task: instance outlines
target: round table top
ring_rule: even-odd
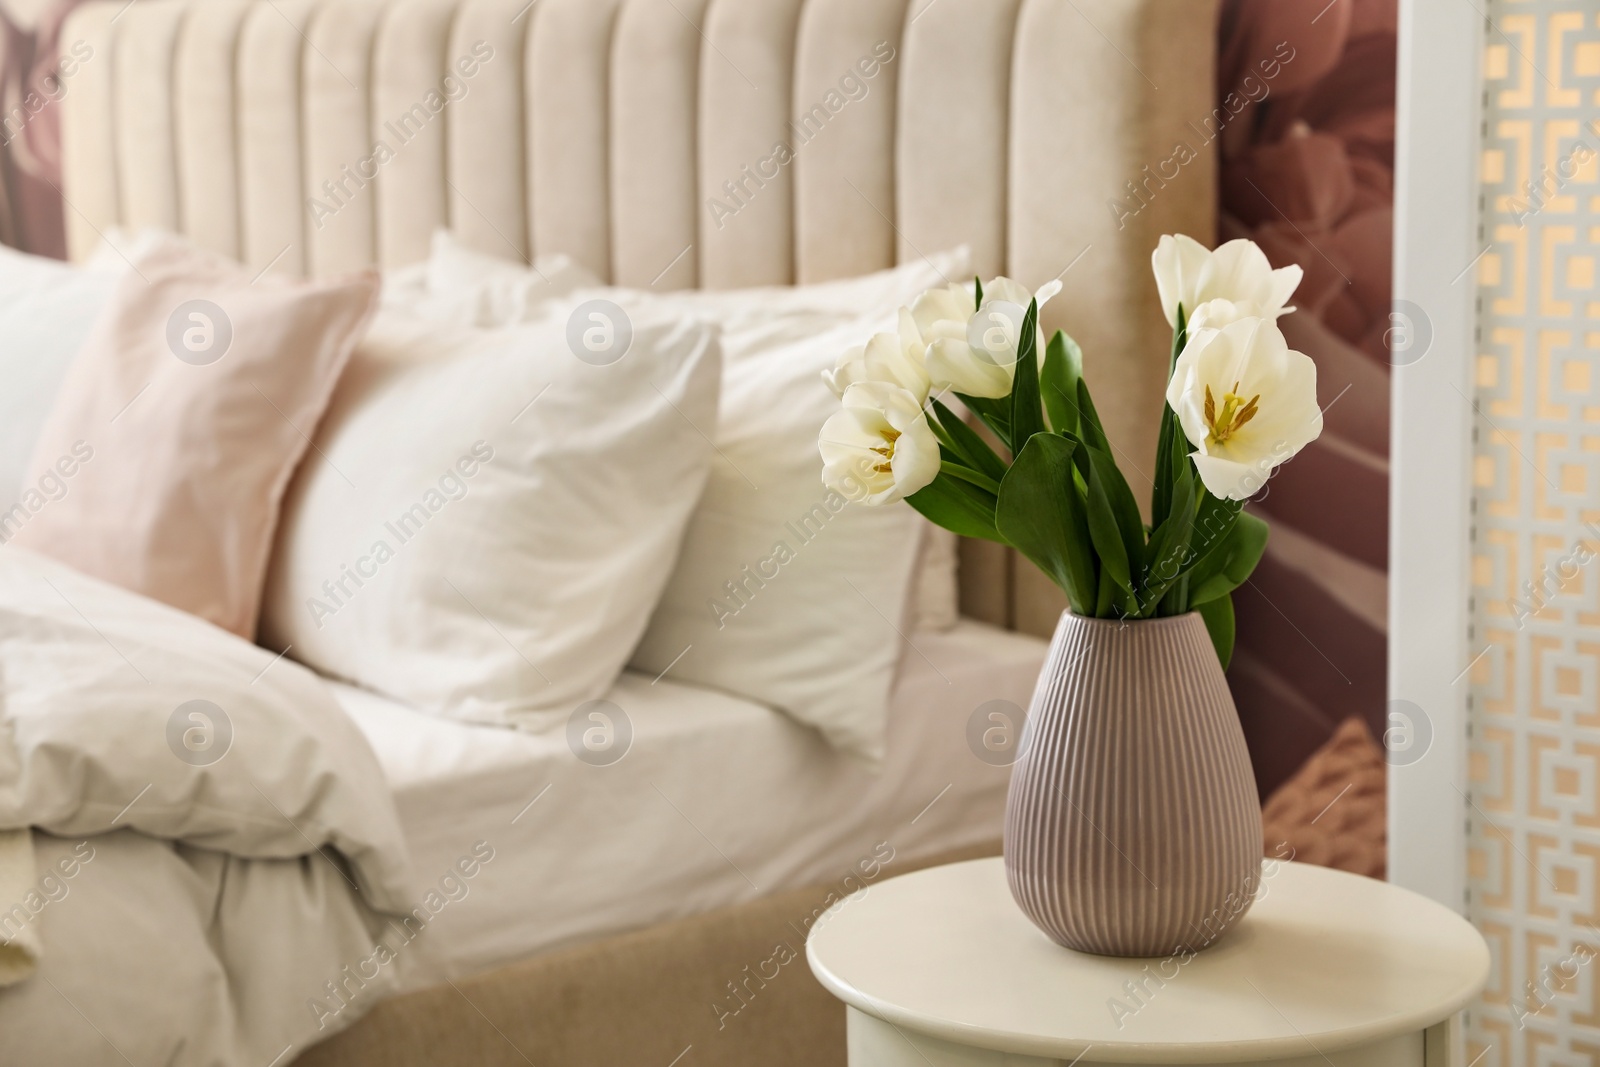
[[[984,1049],[1067,1059],[1083,1055],[1096,1062],[1196,1063],[1317,1055],[1419,1030],[1450,1017],[1483,989],[1491,958],[1482,936],[1457,913],[1418,894],[1372,879],[1311,865],[1268,860],[1257,901],[1231,932],[1199,954],[1147,959],[1100,957],[1059,947],[1028,920],[1010,897],[1001,858],[992,858],[932,868],[889,879],[837,904],[817,921],[806,943],[810,968],[826,988],[853,1008],[917,1032]]]

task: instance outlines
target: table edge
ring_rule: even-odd
[[[1421,1032],[1458,1014],[1485,989],[1493,964],[1487,943],[1474,926],[1480,952],[1478,973],[1461,994],[1425,1010],[1391,1016],[1326,1035],[1285,1037],[1228,1042],[1157,1043],[1141,1042],[1104,1043],[1061,1038],[1035,1037],[929,1017],[883,1001],[838,980],[816,957],[812,937],[806,940],[806,959],[811,973],[830,994],[847,1006],[901,1028],[977,1049],[1043,1057],[1081,1057],[1096,1049],[1096,1063],[1219,1063],[1321,1055],[1357,1048],[1387,1038]],[[812,927],[813,933],[827,925],[829,914],[849,903],[848,899],[831,906]],[[940,869],[936,867],[895,876],[906,879]],[[1000,863],[995,856],[965,863]],[[1422,896],[1402,887],[1382,882],[1399,892]],[[1465,922],[1465,917],[1433,901]],[[1337,870],[1340,875],[1360,876]]]

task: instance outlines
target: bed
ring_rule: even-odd
[[[564,737],[444,723],[348,685],[334,691],[371,744],[394,790],[413,861],[421,877],[446,872],[478,841],[487,841],[495,857],[407,960],[404,986],[417,989],[589,939],[753,900],[770,891],[830,883],[874,858],[890,871],[940,851],[982,845],[995,839],[1009,768],[975,755],[967,734],[972,712],[995,700],[1025,707],[1043,655],[1043,642],[968,620],[949,632],[916,635],[891,699],[889,758],[877,773],[833,751],[813,733],[767,707],[711,690],[626,672],[608,697],[632,720],[632,747],[614,763],[595,766],[574,760]]]
[[[394,272],[425,258],[437,226],[483,252],[524,259],[559,251],[612,284],[670,289],[804,284],[866,273],[967,243],[979,274],[1069,283],[1046,317],[1081,341],[1103,418],[1130,471],[1149,467],[1166,365],[1132,355],[1166,350],[1147,254],[1162,232],[1212,237],[1216,180],[1208,136],[1214,5],[1190,0],[465,0],[199,2],[86,3],[64,30],[104,61],[83,65],[63,106],[63,161],[70,255],[85,259],[109,228],[162,227],[261,272],[317,278],[373,265]],[[284,1048],[307,1063],[676,1062],[678,1027],[738,1038],[684,1038],[689,1062],[840,1062],[839,1014],[798,966],[749,1004],[736,988],[778,955],[774,930],[802,933],[823,902],[930,859],[995,847],[1008,768],[982,759],[968,731],[984,704],[1026,705],[1061,600],[1050,584],[1007,551],[973,542],[961,545],[961,623],[949,632],[907,634],[890,703],[888,758],[872,773],[771,709],[709,689],[627,672],[609,696],[635,727],[627,757],[607,766],[574,761],[564,740],[436,720],[349,685],[329,689],[368,742],[390,787],[419,888],[443,901],[398,959],[393,988],[343,978],[301,996],[310,1015],[347,1030],[320,1046]],[[403,152],[373,165],[372,142],[432,91],[450,98],[434,119],[407,126]],[[874,54],[885,73],[841,96],[841,76]],[[654,995],[609,1024],[600,1004]],[[1191,148],[1181,169],[1161,171],[1179,143]],[[692,1024],[678,1007],[689,994],[705,1002]],[[467,54],[479,58],[470,80],[452,72]],[[771,163],[781,141],[799,143],[787,162]]]

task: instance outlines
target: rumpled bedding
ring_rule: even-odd
[[[27,884],[0,901],[0,941],[33,948],[32,973],[0,988],[0,1064],[274,1065],[348,1024],[395,985],[391,955],[378,942],[416,898],[394,804],[372,751],[316,675],[202,621],[8,545],[0,556],[0,839],[31,833],[33,861]]]

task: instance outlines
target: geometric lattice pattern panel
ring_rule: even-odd
[[[1472,919],[1490,943],[1494,962],[1486,994],[1468,1014],[1468,1061],[1486,1067],[1600,1064],[1600,287],[1600,3],[1490,0],[1485,41],[1481,221],[1477,333],[1473,641],[1481,653],[1470,668],[1469,894]]]

